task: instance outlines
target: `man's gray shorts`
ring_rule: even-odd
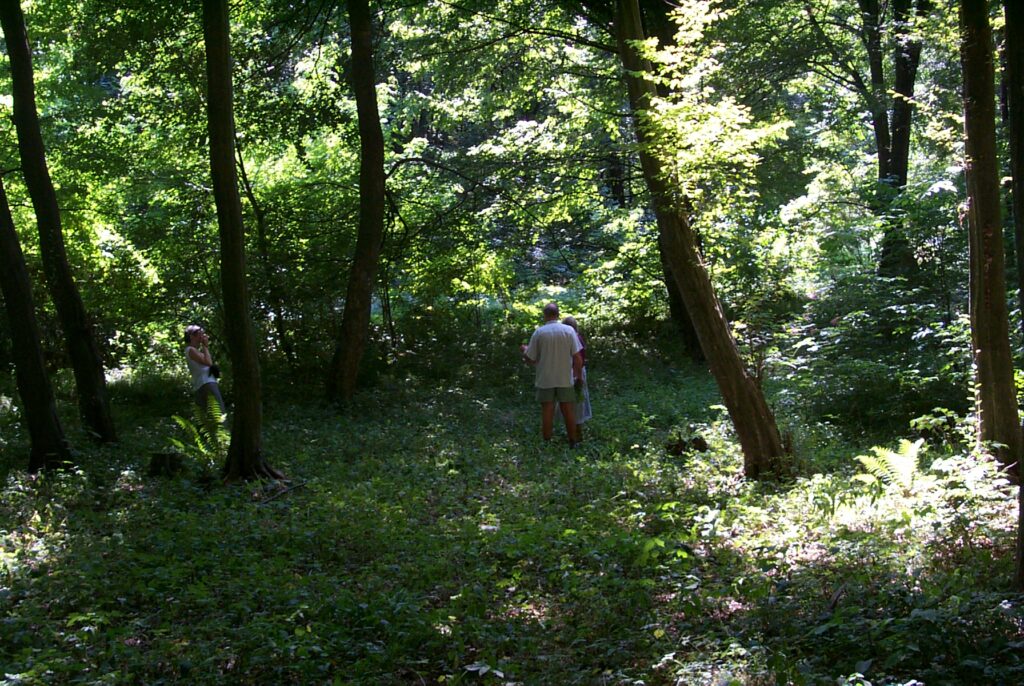
[[[536,400],[539,402],[557,402],[562,403],[575,402],[575,393],[573,387],[569,386],[568,387],[546,388],[536,388]]]

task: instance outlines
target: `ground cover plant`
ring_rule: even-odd
[[[122,444],[84,450],[77,469],[31,476],[9,466],[0,507],[0,662],[4,684],[186,683],[461,684],[651,684],[1018,683],[1023,677],[1021,607],[1007,589],[1012,564],[1014,496],[993,465],[978,456],[912,442],[871,451],[816,437],[814,450],[799,449],[789,477],[771,484],[743,480],[742,460],[710,376],[666,342],[608,332],[591,339],[591,383],[596,416],[580,449],[540,441],[528,370],[520,364],[512,334],[490,347],[465,343],[459,362],[422,356],[384,372],[350,412],[340,412],[282,384],[267,407],[266,448],[293,483],[220,485],[214,465],[193,452],[175,477],[146,476],[148,456],[183,434],[169,416],[188,406],[178,378],[152,378],[118,390],[126,398],[164,388],[165,401],[124,411]]]
[[[1023,3],[976,0],[458,0],[207,0],[192,3],[18,0],[0,3],[0,160],[0,522],[0,679],[9,684],[1021,684],[1024,527],[1019,489],[1024,290]],[[529,371],[517,353],[552,300],[583,322],[596,417],[579,448],[541,442]],[[193,418],[187,388],[204,395],[223,382],[231,414]]]

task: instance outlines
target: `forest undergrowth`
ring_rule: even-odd
[[[220,485],[217,454],[193,449],[175,477],[147,476],[149,458],[176,440],[189,444],[171,415],[189,411],[184,379],[146,377],[113,388],[123,442],[97,449],[80,440],[77,469],[32,477],[23,472],[24,443],[16,436],[4,447],[0,537],[0,684],[914,684],[1009,684],[1024,681],[1021,598],[1009,592],[1016,518],[1014,493],[985,458],[897,439],[875,451],[846,444],[833,432],[779,417],[796,439],[788,475],[773,484],[744,481],[740,454],[710,375],[670,346],[610,333],[593,337],[588,355],[595,416],[580,447],[541,441],[529,370],[520,364],[512,336],[496,347],[448,340],[432,347],[458,353],[410,356],[380,369],[353,406],[344,412],[319,401],[320,387],[270,385],[266,398],[265,450],[293,482]]]

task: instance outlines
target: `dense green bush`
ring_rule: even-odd
[[[882,435],[906,432],[910,420],[940,407],[964,414],[970,406],[970,331],[963,317],[949,317],[940,304],[922,300],[920,291],[905,289],[899,281],[883,280],[873,274],[843,279],[808,306],[802,321],[792,328],[772,367],[780,383],[779,398],[786,411],[799,414],[811,421],[825,421],[852,435]]]

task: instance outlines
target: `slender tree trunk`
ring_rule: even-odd
[[[24,177],[37,219],[41,253],[47,284],[63,330],[74,373],[80,411],[85,424],[101,442],[116,442],[116,433],[110,410],[101,355],[93,334],[92,326],[74,281],[66,253],[57,198],[48,170],[35,101],[34,79],[30,47],[23,14],[18,0],[1,0],[0,17],[11,67],[13,102],[13,115]]]
[[[981,440],[1001,444],[997,454],[1002,463],[1015,468],[1024,447],[1015,392],[1012,357],[1010,352],[1004,269],[999,180],[995,133],[995,104],[993,47],[986,0],[961,0],[960,12],[968,203],[969,240],[971,251],[970,312],[978,390],[978,410]]]
[[[267,293],[274,316],[274,326],[279,345],[284,353],[290,367],[294,369],[296,365],[295,353],[286,326],[284,316],[284,298],[270,257],[266,213],[256,197],[245,168],[242,152],[239,145],[237,151],[237,163],[243,190],[252,208],[257,227],[257,248],[267,283]]]
[[[281,474],[268,465],[262,454],[262,417],[260,369],[249,310],[242,210],[234,162],[234,131],[228,0],[203,0],[203,23],[207,68],[207,101],[211,170],[220,236],[221,258],[221,277],[227,345],[231,357],[235,397],[230,444],[224,474],[227,481],[259,477],[280,478]]]
[[[11,328],[18,390],[23,404],[26,423],[30,438],[29,472],[35,472],[41,469],[52,469],[71,462],[70,453],[57,412],[51,385],[45,369],[43,353],[32,299],[31,284],[12,218],[3,182],[0,177],[0,283]]]
[[[784,450],[774,417],[761,392],[746,370],[696,244],[696,239],[686,216],[675,203],[661,164],[648,149],[645,116],[655,89],[651,83],[637,74],[649,72],[650,66],[637,52],[633,42],[645,39],[637,0],[617,0],[616,32],[637,130],[641,163],[646,181],[650,190],[659,228],[666,238],[665,247],[672,270],[705,355],[733,421],[744,455],[745,474],[751,478],[761,478],[776,470]]]
[[[891,175],[891,142],[887,108],[888,98],[884,70],[880,8],[878,0],[859,0],[861,15],[861,39],[866,49],[868,58],[870,88],[865,93],[875,136],[876,152],[878,159],[878,177],[880,182],[886,183]]]
[[[908,181],[909,159],[912,121],[915,108],[914,91],[922,48],[921,40],[910,35],[910,26],[912,9],[919,19],[931,12],[931,0],[918,0],[915,6],[909,0],[893,0],[892,8],[895,38],[894,71],[894,97],[891,119],[891,141],[890,174],[895,188],[902,190]]]
[[[348,285],[340,335],[332,361],[327,383],[327,395],[334,400],[349,401],[354,394],[360,362],[368,339],[373,290],[384,234],[385,198],[384,145],[375,90],[375,75],[372,50],[372,18],[367,0],[349,0],[348,5],[352,38],[353,84],[357,107],[360,142],[360,195],[358,235]]]
[[[914,6],[912,0],[891,0],[893,58],[893,97],[889,95],[884,69],[882,9],[878,0],[859,0],[862,22],[862,40],[868,55],[870,86],[863,94],[868,104],[874,131],[878,161],[878,194],[874,209],[879,215],[887,212],[896,196],[902,192],[907,182],[912,118],[914,107],[913,96],[922,45],[919,40],[911,37],[909,29]],[[905,233],[905,224],[897,218],[888,217],[883,228],[879,262],[879,273],[884,276],[911,276],[917,269],[913,249]],[[930,0],[918,0],[916,7],[917,16],[922,16],[930,10]]]

